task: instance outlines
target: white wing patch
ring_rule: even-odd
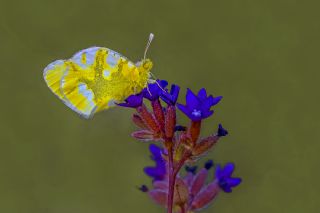
[[[90,66],[94,63],[96,54],[99,49],[101,49],[101,47],[91,47],[86,49],[85,49],[78,52],[71,58],[71,61],[75,62],[75,63],[83,68],[86,68]],[[83,57],[85,57],[85,60],[83,60]]]
[[[108,78],[110,75],[110,71],[106,70],[104,70],[103,73],[104,78]]]
[[[107,64],[111,67],[115,67],[118,63],[118,61],[119,61],[122,56],[123,58],[123,56],[116,52],[112,50],[108,49],[108,55],[106,59]]]

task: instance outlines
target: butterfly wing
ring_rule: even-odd
[[[45,81],[52,92],[66,104],[70,108],[85,118],[89,118],[95,113],[109,108],[115,105],[115,103],[124,101],[129,95],[140,93],[147,85],[150,79],[150,71],[152,67],[152,61],[145,58],[147,50],[153,38],[153,34],[151,32],[144,56],[143,60],[135,64],[120,54],[107,48],[101,47],[91,47],[80,51],[71,58],[67,60],[57,60],[48,65],[44,70],[43,74]]]
[[[61,99],[65,101],[64,96],[60,90],[60,86],[61,80],[65,72],[66,68],[66,67],[63,60],[57,60],[51,63],[44,69],[43,74],[44,79],[47,84],[47,85],[53,93]]]
[[[57,60],[48,65],[44,70],[44,78],[48,86],[53,93],[59,98],[70,108],[85,118],[90,118],[93,112],[94,112],[95,106],[92,102],[92,95],[89,90],[87,90],[85,84],[79,84],[82,82],[78,82],[77,78],[71,79],[68,81],[64,80],[67,73],[72,69],[67,61],[63,60]],[[69,86],[69,90],[67,91],[71,94],[66,94],[69,96],[73,96],[69,100],[66,95],[62,89],[62,83]]]
[[[92,47],[80,51],[71,58],[67,60],[58,60],[48,65],[44,71],[44,77],[47,84],[51,91],[55,94],[70,108],[85,118],[89,118],[96,112],[107,109],[114,105],[114,102],[124,101],[122,100],[128,96],[132,88],[127,87],[133,83],[126,80],[126,73],[131,73],[132,68],[136,66],[127,59],[118,53],[107,48],[99,47]]]

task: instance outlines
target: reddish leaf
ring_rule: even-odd
[[[148,192],[148,193],[152,200],[153,200],[158,204],[162,206],[166,207],[167,203],[167,192],[159,189],[155,189]]]
[[[203,154],[210,150],[217,142],[219,138],[218,136],[210,136],[208,137],[203,139],[197,144],[196,145],[192,151],[192,153],[194,156],[198,156]]]
[[[189,192],[188,187],[184,181],[179,177],[177,177],[175,185],[174,200],[174,204],[181,206],[182,205],[186,203],[187,203],[189,196]]]
[[[191,210],[199,210],[208,206],[218,194],[220,190],[218,183],[216,181],[214,182],[213,182],[208,185],[202,190],[198,194],[194,199],[191,205]]]
[[[143,105],[139,107],[138,106],[137,110],[140,116],[144,122],[149,128],[149,129],[158,134],[160,133],[160,127],[153,115],[154,114],[151,114],[145,105]]]
[[[159,100],[160,99],[157,99],[151,102],[154,114],[157,120],[161,127],[161,129],[165,129],[164,128],[165,119],[163,109]]]
[[[148,130],[139,130],[134,132],[133,131],[132,136],[137,139],[145,142],[150,141],[155,139],[153,134],[154,133]]]
[[[142,119],[138,114],[133,114],[132,119],[132,120],[136,125],[142,129],[147,129],[147,127],[143,120]]]
[[[166,181],[154,181],[156,182],[152,182],[154,183],[152,184],[155,189],[159,189],[164,191],[168,190],[168,182]]]
[[[171,139],[172,138],[174,134],[174,130],[176,125],[176,113],[175,106],[168,106],[165,117],[165,135],[166,137]]]
[[[191,186],[192,183],[194,179],[194,174],[190,172],[188,172],[184,178],[185,183],[189,186]]]
[[[201,190],[204,185],[208,175],[208,170],[204,168],[200,170],[195,177],[192,183],[190,192],[192,196],[192,197],[196,196],[200,190]]]

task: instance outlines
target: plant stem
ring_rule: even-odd
[[[168,198],[167,203],[168,201],[168,206],[167,213],[172,213],[173,204],[174,194],[174,189],[176,178],[177,175],[187,159],[190,155],[190,153],[185,153],[184,156],[177,165],[176,169],[175,167],[174,169],[173,158],[173,151],[172,146],[168,146],[168,150],[169,164],[168,163],[169,171],[169,187]],[[182,212],[180,213],[185,213],[185,208],[183,207],[185,206],[181,207]]]
[[[181,207],[181,212],[179,213],[186,213],[186,210],[183,204],[182,206],[181,204],[180,209]]]
[[[185,152],[181,160],[178,162],[174,172],[175,177],[179,172],[181,168],[182,168],[185,163],[186,160],[191,156],[190,152],[187,152],[186,154]]]
[[[173,149],[172,144],[168,149],[168,154],[169,160],[168,164],[169,176],[169,182],[168,197],[167,202],[168,204],[167,213],[172,213],[173,204],[174,192],[175,181],[176,173],[174,170],[173,159]]]

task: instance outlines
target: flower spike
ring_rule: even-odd
[[[180,87],[172,83],[170,91],[167,88],[168,82],[164,80],[157,80],[157,82],[149,85],[141,93],[129,96],[123,103],[117,105],[136,109],[136,113],[133,114],[132,119],[139,129],[130,134],[138,140],[145,142],[153,141],[160,145],[150,144],[149,149],[151,153],[151,157],[155,165],[144,167],[144,171],[147,176],[151,177],[152,181],[152,186],[140,185],[139,190],[146,193],[150,198],[158,204],[167,209],[167,213],[175,213],[198,212],[209,206],[217,197],[221,191],[229,193],[235,187],[241,183],[241,178],[231,177],[235,167],[233,163],[227,163],[223,168],[219,165],[215,166],[213,161],[209,160],[204,163],[203,167],[198,169],[194,163],[209,152],[221,138],[227,135],[228,131],[219,123],[217,131],[206,137],[201,137],[202,120],[211,116],[214,112],[211,108],[220,102],[222,96],[215,97],[208,95],[206,89],[202,88],[198,93],[194,93],[188,88],[186,95],[186,101],[185,105],[176,103],[178,98]],[[190,118],[190,125],[181,125],[176,112],[177,108]],[[209,173],[214,166],[215,168],[215,178],[208,182]],[[142,103],[144,98],[150,101],[150,105]],[[184,167],[186,171],[185,174],[181,174],[181,169]],[[168,104],[165,108],[162,105],[162,101]],[[151,105],[152,110],[149,109]]]

